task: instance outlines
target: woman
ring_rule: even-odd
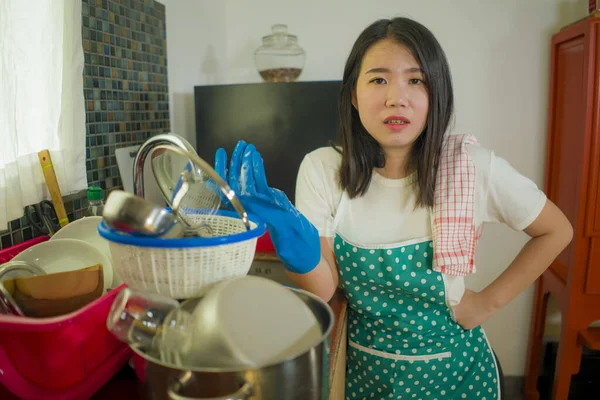
[[[500,368],[480,325],[534,282],[571,240],[572,227],[561,211],[530,181],[489,150],[479,146],[471,136],[445,136],[453,111],[453,93],[450,72],[443,49],[429,30],[411,19],[398,18],[374,22],[360,34],[346,63],[339,103],[340,145],[335,148],[321,148],[307,155],[301,165],[297,182],[297,210],[281,191],[268,187],[261,158],[254,146],[241,142],[236,146],[228,169],[225,151],[218,149],[215,167],[238,194],[249,211],[265,218],[276,250],[296,285],[329,300],[340,284],[349,303],[348,333],[349,339],[346,395],[348,399],[378,398],[409,399],[497,399],[501,397]],[[526,233],[532,238],[502,274],[479,293],[464,288],[464,276],[474,272],[473,254],[475,243],[484,222],[500,222]]]

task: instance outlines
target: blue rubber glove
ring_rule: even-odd
[[[288,271],[299,274],[308,273],[316,267],[320,260],[320,241],[318,231],[290,202],[284,192],[268,187],[262,158],[253,145],[247,145],[244,141],[240,141],[236,146],[232,155],[230,164],[227,170],[227,153],[221,148],[216,151],[215,169],[239,197],[247,212],[254,214],[266,222],[272,241],[278,256]]]

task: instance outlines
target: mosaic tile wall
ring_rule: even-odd
[[[108,191],[122,187],[115,156],[115,148],[140,144],[154,134],[170,131],[169,122],[166,46],[165,6],[155,0],[82,0],[82,33],[85,61],[84,78],[84,95],[86,103],[86,166],[89,185],[99,186]],[[37,236],[25,216],[19,220],[12,221],[8,231],[0,231],[0,249],[5,248]],[[64,203],[70,221],[80,218],[87,205],[87,197],[83,196]]]

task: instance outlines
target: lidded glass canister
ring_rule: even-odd
[[[297,44],[297,36],[288,34],[287,25],[281,24],[276,24],[272,26],[272,34],[263,37],[261,46],[255,52],[255,64],[258,71],[265,82],[293,82],[299,77],[303,69],[305,61],[305,51]]]

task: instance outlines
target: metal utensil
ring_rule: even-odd
[[[49,200],[43,200],[36,204],[26,206],[24,210],[27,217],[35,232],[39,234],[51,236],[58,231],[61,227],[59,223],[57,215],[53,205]]]
[[[113,190],[108,197],[103,212],[103,219],[107,225],[114,228],[128,233],[154,237],[158,236],[179,237],[183,234],[183,227],[178,218],[162,207],[155,205],[151,202],[142,198],[121,190]]]
[[[23,261],[10,261],[0,266],[0,313],[12,315],[17,315],[21,316],[25,315],[3,283],[4,281],[17,278],[44,275],[47,273],[41,268],[36,265]]]
[[[221,178],[212,167],[197,155],[192,145],[184,138],[175,134],[161,134],[152,137],[141,145],[135,158],[133,169],[135,194],[144,198],[144,181],[142,172],[146,161],[149,155],[154,176],[166,202],[183,223],[186,235],[213,236],[212,227],[208,218],[215,211],[219,209],[222,202],[216,191],[222,192],[224,198],[229,199],[233,207],[239,215],[247,231],[251,227],[246,213],[233,191]],[[186,174],[173,179],[172,172],[179,170],[183,169]],[[194,218],[186,215],[186,208],[193,208],[196,212]],[[180,156],[179,160],[167,156],[169,152]],[[210,190],[206,184],[209,180],[214,189]],[[197,218],[199,209],[201,214],[204,218]],[[178,165],[178,161],[183,163]]]
[[[23,316],[25,315],[16,302],[13,298],[9,291],[5,288],[3,283],[0,282],[0,313],[11,315]]]
[[[183,171],[179,181],[181,184],[177,185],[176,190],[171,197],[165,197],[169,206],[184,224],[186,232],[195,232],[206,229],[206,222],[194,223],[187,216],[184,207],[181,207],[183,199],[189,191],[192,183],[196,181],[207,182],[209,179],[216,184],[216,189],[228,200],[240,217],[247,231],[251,229],[248,216],[243,206],[235,193],[213,168],[212,166],[202,159],[194,152],[187,151],[173,145],[159,143],[152,148],[149,152],[151,154],[158,150],[164,150],[173,152],[186,158],[196,166],[199,170],[191,169]],[[200,205],[200,207],[206,210],[209,214],[215,212],[218,208],[217,204],[212,200],[205,205]],[[220,202],[218,195],[214,192],[214,197]]]
[[[181,136],[173,134],[160,134],[152,137],[142,144],[139,148],[135,157],[133,168],[133,177],[134,193],[143,198],[145,197],[144,176],[143,172],[146,159],[150,152],[157,146],[163,144],[170,144],[178,147],[191,153],[195,151],[192,145]],[[165,198],[170,199],[172,195],[173,186],[174,184],[167,175],[154,175],[159,187]]]
[[[0,266],[0,282],[1,282],[7,279],[12,279],[20,277],[34,276],[41,275],[45,275],[46,273],[43,269],[36,265],[25,261],[10,261]]]

